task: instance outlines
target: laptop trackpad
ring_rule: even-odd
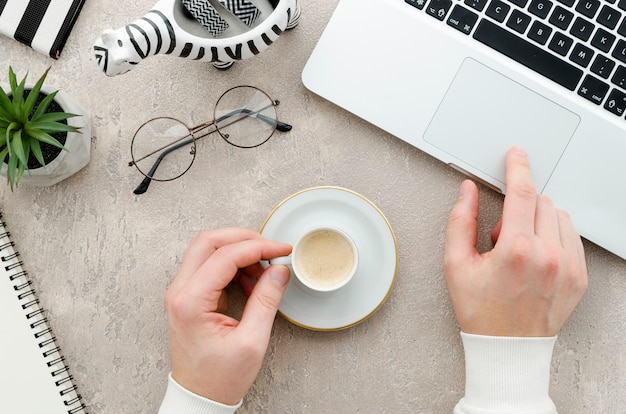
[[[544,188],[560,157],[581,120],[577,115],[469,57],[464,61],[424,135],[424,140],[461,161],[455,164],[461,167],[470,166],[477,170],[476,175],[488,176],[497,181],[500,188],[505,190],[505,154],[512,145],[522,146],[528,151],[535,185],[539,192]]]

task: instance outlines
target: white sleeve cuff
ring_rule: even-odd
[[[219,403],[192,393],[183,387],[175,381],[170,373],[168,377],[168,386],[163,400],[160,407],[159,414],[233,414],[241,405],[241,401],[236,405],[232,406]]]
[[[466,381],[465,396],[457,405],[454,413],[461,414],[511,413],[542,414],[556,414],[556,408],[549,395],[550,370],[553,348],[557,337],[495,337],[461,333],[465,353],[466,371]]]

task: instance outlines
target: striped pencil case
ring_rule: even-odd
[[[85,0],[0,0],[0,33],[23,43],[37,51],[58,59],[76,20],[81,10]]]

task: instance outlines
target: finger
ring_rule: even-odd
[[[502,219],[500,216],[500,218],[494,227],[491,233],[491,239],[494,246],[499,238],[502,226]]]
[[[281,301],[287,286],[290,276],[290,270],[286,266],[278,265],[269,266],[256,284],[245,306],[241,321],[239,326],[247,335],[251,335],[261,341],[268,343],[273,323]]]
[[[506,177],[507,191],[504,202],[502,222],[502,232],[506,231],[515,234],[534,234],[536,199],[536,193],[531,174],[530,165],[526,152],[521,147],[514,147],[507,153],[506,166]]]
[[[239,279],[239,283],[245,295],[248,297],[250,296],[253,290],[257,283],[258,279],[259,278],[257,278],[245,273],[241,273]]]
[[[195,236],[190,243],[184,256],[183,262],[179,271],[177,278],[181,282],[187,281],[207,260],[213,253],[221,247],[230,244],[246,240],[258,239],[262,236],[257,232],[251,229],[233,228],[225,228],[216,230],[204,231]]]
[[[264,273],[265,269],[265,268],[261,263],[257,262],[249,266],[242,269],[241,268],[241,273],[244,273],[252,277],[257,279]]]
[[[238,274],[237,281],[242,289],[245,295],[249,297],[260,276],[264,273],[266,268],[260,263],[258,262],[254,264],[245,268],[241,269]]]
[[[568,213],[562,210],[558,209],[557,214],[561,239],[561,243],[566,252],[569,252],[573,260],[572,266],[570,269],[570,276],[574,276],[574,281],[580,299],[584,293],[588,284],[588,277],[586,260],[582,240],[579,234],[576,230]]]
[[[575,251],[580,261],[585,262],[584,249],[581,238],[574,226],[570,216],[566,211],[557,209],[557,215],[559,230],[561,244],[563,248],[569,251]]]
[[[465,180],[462,184],[459,190],[459,195],[449,215],[447,227],[444,257],[444,262],[446,267],[454,266],[461,263],[466,263],[469,258],[478,254],[476,247],[478,230],[477,229],[478,205],[478,191],[475,184],[469,180]]]
[[[535,227],[535,234],[540,237],[552,239],[559,243],[561,242],[560,237],[559,223],[556,210],[550,198],[543,195],[536,195],[536,202]]]
[[[200,268],[189,281],[190,288],[202,293],[202,292],[221,291],[231,282],[240,269],[248,267],[262,260],[268,260],[275,257],[288,255],[291,251],[291,246],[287,244],[261,238],[246,240],[225,245],[216,250],[211,256]]]

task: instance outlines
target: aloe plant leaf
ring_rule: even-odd
[[[45,163],[42,152],[40,146],[39,141],[35,140],[33,140],[31,144],[31,148],[30,149],[32,153],[35,157],[39,163],[41,165],[45,167]]]
[[[23,164],[19,164],[18,167],[17,176],[15,182],[16,182],[16,186],[20,181],[23,175],[25,170],[26,170],[26,166]]]
[[[17,89],[17,83],[16,76],[12,68],[13,67],[9,67],[9,81],[11,90],[13,90]]]
[[[26,122],[26,117],[30,114],[22,114],[21,110],[23,106],[26,77],[24,78],[13,92],[12,97],[13,106],[15,114],[20,122]]]
[[[31,119],[31,123],[36,122],[55,122],[60,121],[79,116],[75,114],[63,112],[55,112],[51,113],[45,113],[37,117],[33,116]]]
[[[12,192],[14,189],[15,182],[16,176],[16,172],[18,159],[15,157],[10,156],[9,159],[7,171],[7,179],[10,185]]]
[[[36,131],[31,131],[30,130],[29,135],[38,140],[49,144],[55,146],[64,150],[67,150],[60,142],[50,135],[40,130],[34,130]]]
[[[58,91],[56,91],[48,95],[41,101],[31,119],[36,119],[43,115],[47,110],[49,106],[55,98]]]
[[[18,125],[14,122],[10,124],[6,130],[5,138],[7,147],[9,152],[9,156],[12,157],[13,153],[12,148],[12,132],[15,128]]]
[[[5,147],[1,152],[0,150],[0,164],[3,164],[5,161],[8,154],[8,148]]]
[[[22,139],[22,130],[17,130],[14,134],[13,141],[12,139],[13,153],[18,159],[21,164],[27,164],[28,160],[25,152],[24,143]]]
[[[32,131],[38,130],[45,131],[49,133],[64,132],[72,132],[76,131],[76,127],[71,125],[67,125],[59,122],[32,122],[24,126],[24,129],[30,136]]]
[[[0,115],[4,118],[8,118],[12,116],[14,114],[11,100],[4,90],[0,87]]]
[[[36,83],[32,88],[26,100],[23,105],[22,110],[25,114],[30,115],[35,105],[40,93],[42,85],[50,69],[50,66],[39,79]]]

